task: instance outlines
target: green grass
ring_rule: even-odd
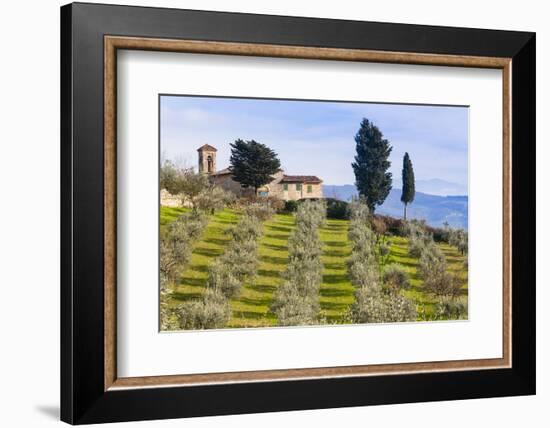
[[[162,206],[160,210],[160,221],[161,229],[169,223],[174,220],[182,214],[189,211],[189,208],[180,208],[166,207]]]
[[[282,282],[281,273],[285,270],[288,253],[288,239],[295,226],[293,214],[277,214],[263,225],[264,232],[259,241],[258,251],[259,257],[257,276],[244,284],[240,296],[231,301],[232,315],[228,327],[263,327],[276,325],[277,320],[270,308],[275,291]],[[351,253],[351,246],[348,237],[348,221],[329,219],[324,227],[320,228],[320,237],[323,244],[322,260],[323,264],[323,281],[320,288],[321,315],[330,323],[342,323],[346,312],[354,300],[354,288],[347,275],[346,261]],[[190,263],[175,287],[171,297],[170,305],[175,306],[183,302],[200,297],[205,289],[208,270],[208,266],[223,253],[230,239],[226,231],[239,222],[239,214],[232,210],[227,209],[211,216],[201,239],[196,242]],[[437,298],[423,290],[422,283],[417,271],[418,259],[409,256],[407,238],[392,236],[387,264],[396,263],[408,271],[411,278],[411,288],[404,293],[407,297],[414,299],[419,308],[424,308],[425,314],[429,316],[433,313]],[[464,267],[465,258],[456,249],[445,244],[439,244],[446,257],[450,271],[460,272],[464,280],[464,295],[467,296],[467,271]],[[184,209],[161,207],[161,228],[188,210]]]
[[[320,237],[323,244],[323,251],[321,259],[323,264],[323,281],[320,288],[320,294],[321,316],[325,318],[329,323],[342,323],[344,315],[354,300],[354,287],[348,278],[346,260],[351,254],[351,245],[348,239],[348,228],[349,222],[345,220],[338,220],[328,219],[325,226],[320,229]]]

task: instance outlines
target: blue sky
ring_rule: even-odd
[[[390,158],[392,163],[391,170],[396,181],[400,181],[403,154],[409,152],[417,180],[439,179],[455,183],[466,190],[468,181],[468,107],[456,107],[335,102],[268,100],[179,96],[161,96],[161,154],[166,159],[171,159],[186,166],[197,166],[197,148],[204,144],[210,144],[218,149],[217,168],[221,169],[228,166],[230,151],[229,144],[239,138],[246,140],[253,139],[269,146],[278,153],[283,168],[287,174],[317,175],[324,180],[324,184],[354,184],[354,177],[351,165],[355,152],[354,137],[364,116],[372,121],[390,142],[393,148]]]

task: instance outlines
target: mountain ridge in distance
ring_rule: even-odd
[[[446,195],[448,196],[435,195],[417,191],[413,203],[409,204],[407,209],[408,219],[412,218],[424,220],[431,226],[440,227],[446,222],[451,226],[467,229],[468,225],[468,195]],[[399,218],[403,218],[403,204],[400,199],[401,197],[401,189],[392,188],[384,203],[376,209],[376,213],[383,214]],[[349,201],[358,194],[355,185],[323,185],[323,193],[325,198],[332,198],[345,201]]]

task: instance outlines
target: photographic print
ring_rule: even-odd
[[[160,281],[160,327],[161,331],[461,320],[468,320],[468,107],[312,100],[267,99],[178,95],[159,95],[160,147],[159,197],[160,203],[159,275]]]

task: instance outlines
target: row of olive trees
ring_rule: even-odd
[[[419,272],[424,284],[424,288],[428,291],[439,297],[443,297],[455,298],[461,294],[462,281],[459,275],[448,272],[448,265],[445,256],[440,248],[435,242],[432,236],[421,223],[414,221],[409,221],[406,226],[406,230],[409,237],[409,254],[419,258]]]
[[[201,299],[185,303],[178,309],[179,325],[181,329],[202,329],[219,328],[225,326],[231,317],[230,299],[238,296],[245,281],[253,278],[257,271],[257,255],[258,239],[262,233],[262,221],[269,219],[274,214],[274,210],[269,204],[253,203],[246,208],[243,216],[237,225],[229,231],[231,240],[224,254],[215,260],[208,270],[207,287],[205,292]]]
[[[445,231],[447,235],[447,242],[451,245],[455,247],[463,255],[468,253],[468,233],[466,230],[459,228],[455,229],[450,227],[447,223],[445,226]]]
[[[445,256],[440,248],[434,241],[432,236],[421,223],[412,221],[407,223],[406,228],[409,238],[409,253],[415,257],[419,257],[419,266],[418,271],[423,281],[423,286],[425,290],[435,295],[438,299],[435,309],[435,319],[458,319],[467,317],[467,304],[458,300],[462,293],[463,280],[458,273],[452,273],[448,271],[448,265]],[[449,244],[457,246],[462,243],[454,239],[464,239],[461,229],[457,229],[458,234],[453,231],[449,234]]]
[[[277,316],[279,325],[288,326],[317,324],[319,320],[319,288],[322,281],[322,272],[323,266],[321,260],[322,246],[319,234],[319,229],[326,221],[326,206],[324,201],[306,201],[298,207],[295,220],[296,226],[288,241],[289,255],[287,267],[283,274],[284,282],[278,289],[271,309]]]
[[[403,271],[392,265],[381,275],[379,267],[379,260],[377,256],[377,239],[370,225],[370,214],[368,206],[362,201],[354,201],[349,205],[350,213],[350,221],[349,238],[352,244],[352,254],[348,260],[348,274],[352,283],[356,287],[355,300],[350,309],[350,318],[353,323],[395,322],[412,321],[416,319],[416,309],[413,302],[401,295],[400,291],[403,286],[408,283],[408,279]]]
[[[167,225],[160,237],[160,282],[161,330],[174,329],[177,323],[175,315],[173,311],[169,309],[168,302],[171,292],[169,285],[175,281],[185,268],[191,259],[192,249],[193,244],[202,234],[207,222],[207,217],[203,212],[195,211],[196,212],[186,213],[180,216],[174,221]]]

